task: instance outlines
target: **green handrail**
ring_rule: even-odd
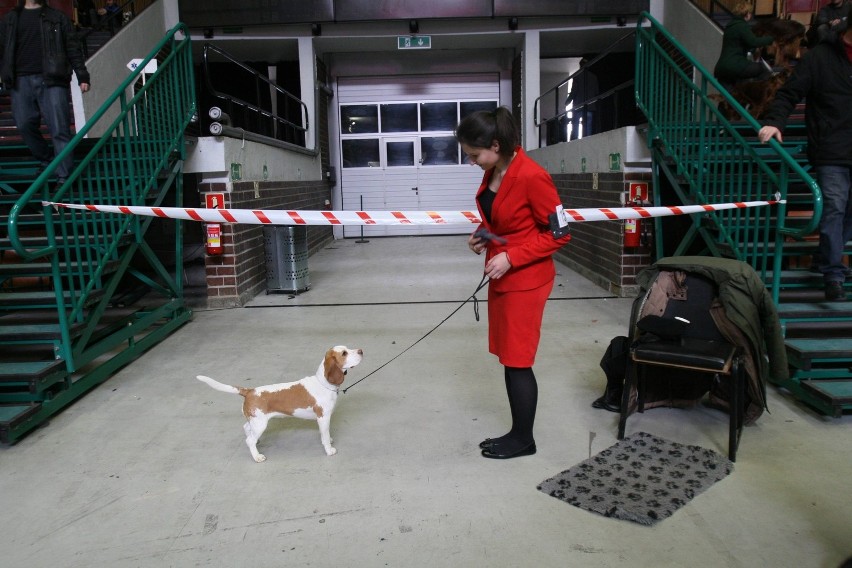
[[[784,236],[799,239],[815,231],[822,211],[822,198],[818,185],[788,150],[801,143],[780,143],[774,139],[763,145],[756,138],[760,125],[698,61],[694,59],[672,35],[648,13],[642,13],[637,24],[636,102],[647,118],[649,129],[648,142],[654,156],[654,175],[665,174],[672,180],[679,198],[689,205],[774,199],[786,200],[791,183],[806,190],[798,203],[812,211],[810,220],[799,226],[787,226],[787,205],[779,205],[774,212],[769,208],[738,209],[709,213],[703,218],[693,218],[693,225],[677,253],[681,252],[697,237],[702,237],[713,255],[733,256],[750,264],[771,282],[773,297],[778,300]],[[724,116],[710,95],[714,89],[744,119],[736,124]],[[661,221],[656,219],[658,256],[662,256]],[[659,191],[654,197],[659,206]],[[773,240],[775,247],[765,246]]]

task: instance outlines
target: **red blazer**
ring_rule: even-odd
[[[521,147],[516,147],[516,155],[504,176],[493,203],[490,222],[486,221],[480,206],[478,197],[487,188],[493,169],[486,172],[477,193],[477,204],[483,227],[507,240],[505,244],[491,243],[487,250],[485,262],[497,254],[507,251],[512,265],[511,269],[499,279],[490,281],[489,287],[496,292],[502,292],[533,289],[552,281],[555,276],[555,268],[551,255],[570,241],[570,234],[555,240],[550,231],[548,216],[556,211],[556,206],[561,203],[554,184],[549,174],[526,154]]]

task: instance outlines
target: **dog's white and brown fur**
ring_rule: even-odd
[[[327,351],[315,374],[297,381],[251,388],[226,385],[208,377],[199,375],[197,379],[220,391],[244,396],[243,413],[248,421],[244,425],[247,444],[254,460],[259,463],[265,461],[266,457],[257,451],[257,442],[267,427],[270,417],[289,416],[306,419],[316,419],[320,432],[321,442],[328,456],[334,455],[336,450],[332,445],[329,429],[331,416],[338,397],[338,390],[343,381],[347,370],[359,364],[363,355],[362,349],[351,349],[345,346],[335,346]]]

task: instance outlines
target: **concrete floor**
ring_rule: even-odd
[[[850,498],[852,417],[824,418],[769,387],[770,411],[744,433],[734,472],[654,528],[607,518],[574,507],[537,491],[537,484],[615,443],[617,415],[589,406],[604,388],[604,375],[597,364],[610,338],[625,332],[631,299],[617,299],[562,266],[547,311],[536,367],[540,391],[535,455],[501,462],[480,457],[477,445],[483,438],[504,433],[510,424],[500,365],[487,351],[485,305],[477,323],[470,303],[412,349],[342,396],[331,423],[337,455],[326,457],[314,423],[296,419],[274,420],[259,444],[269,461],[255,464],[244,443],[239,397],[215,391],[194,379],[200,373],[234,384],[258,385],[297,379],[314,372],[328,346],[343,344],[364,349],[365,361],[347,375],[347,386],[394,357],[442,320],[473,292],[481,276],[482,259],[468,252],[464,236],[339,240],[309,259],[312,288],[301,295],[264,294],[242,309],[197,311],[192,322],[16,445],[0,449],[0,567],[290,566],[641,567],[835,567],[852,554],[852,503]],[[727,414],[702,408],[690,410],[653,409],[628,421],[628,433],[642,430],[676,441],[726,452]]]

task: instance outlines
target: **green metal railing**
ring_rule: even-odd
[[[138,354],[136,336],[145,329],[166,321],[186,321],[190,314],[183,304],[182,233],[179,220],[174,232],[174,267],[168,268],[146,240],[146,234],[154,219],[43,207],[42,201],[133,205],[182,206],[182,166],[185,155],[184,131],[195,115],[194,77],[189,34],[182,24],[170,30],[77,133],[61,154],[54,160],[12,207],[9,218],[9,236],[12,248],[25,260],[52,263],[51,287],[63,336],[55,356],[63,358],[72,373],[96,358],[125,344],[125,355],[114,363],[116,367]],[[137,282],[162,298],[159,303],[105,339],[97,331],[120,286],[129,280]],[[48,245],[28,250],[21,234],[33,226],[26,219],[33,210],[40,210]],[[76,152],[78,160],[68,180],[56,189],[49,181],[61,159]],[[95,141],[84,157],[80,156],[83,141],[90,133]],[[147,64],[157,59],[156,73],[142,75]],[[84,330],[72,338],[69,331],[72,323]],[[45,307],[35,303],[30,308]]]
[[[660,187],[660,176],[666,176],[683,204],[707,204],[774,199],[788,200],[788,188],[797,187],[796,206],[813,213],[804,223],[788,224],[788,205],[720,211],[691,217],[692,224],[675,254],[682,254],[700,238],[711,255],[732,257],[751,264],[771,287],[773,298],[778,301],[784,238],[801,239],[815,230],[822,212],[822,198],[817,184],[788,150],[797,151],[799,142],[781,144],[774,139],[763,145],[756,138],[760,125],[651,15],[643,13],[637,25],[636,100],[647,119],[649,127],[648,139],[654,162],[652,173],[655,187]],[[743,119],[736,123],[726,118],[710,95],[717,91]],[[661,258],[664,239],[662,221],[656,218],[657,256]],[[655,205],[661,205],[658,190],[655,194]]]

